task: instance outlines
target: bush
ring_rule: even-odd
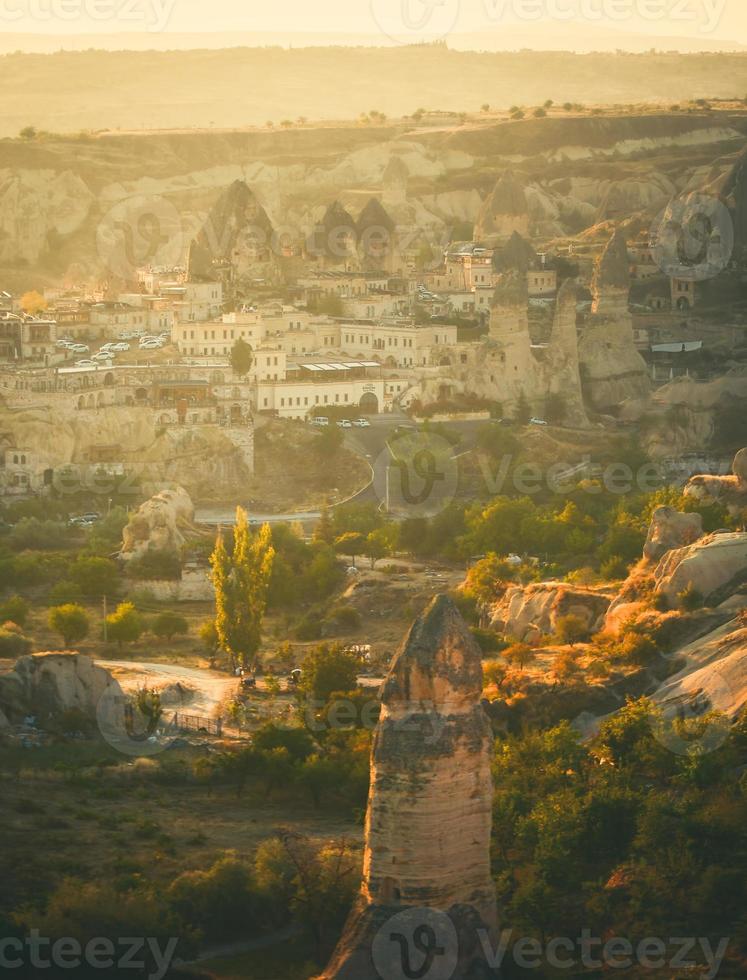
[[[600,565],[600,575],[607,581],[616,581],[626,577],[628,570],[628,566],[625,560],[618,554],[609,558]]]
[[[581,618],[572,614],[559,617],[556,623],[556,634],[558,641],[572,646],[587,639],[590,634],[588,626]]]
[[[11,531],[8,538],[9,543],[14,550],[52,550],[66,546],[70,539],[70,532],[66,525],[60,522],[48,520],[40,520],[34,517],[22,518]]]
[[[507,646],[506,642],[499,634],[491,630],[473,627],[469,630],[483,653],[499,652]]]
[[[74,582],[64,580],[56,583],[50,591],[48,597],[49,604],[55,606],[80,603],[83,598],[83,592],[79,585]]]
[[[29,603],[17,594],[0,603],[0,622],[10,621],[22,627],[26,625],[30,609]]]
[[[179,556],[174,552],[167,550],[150,550],[145,552],[140,556],[129,561],[127,565],[127,575],[133,579],[144,580],[177,580],[181,578],[181,561]]]
[[[142,618],[132,603],[124,602],[119,605],[114,613],[106,617],[106,624],[108,639],[117,643],[120,649],[125,642],[136,642],[142,634],[144,627]]]
[[[87,636],[90,628],[90,621],[85,609],[78,605],[72,604],[67,604],[49,610],[49,627],[62,635],[64,644],[68,648]]]
[[[169,640],[173,639],[174,635],[186,635],[189,631],[189,624],[185,618],[171,611],[167,611],[158,615],[153,621],[151,627],[151,631],[155,636]]]
[[[682,610],[688,612],[693,612],[703,607],[704,603],[704,596],[691,584],[677,596],[678,602]]]
[[[327,623],[337,632],[346,633],[353,632],[360,629],[362,622],[360,614],[355,608],[349,605],[341,605],[333,608],[327,618]]]
[[[11,659],[16,659],[29,653],[32,648],[32,643],[30,639],[3,626],[0,630],[0,658]]]
[[[251,870],[231,851],[220,859],[207,871],[187,871],[178,876],[169,888],[168,897],[171,907],[182,920],[193,929],[202,931],[207,939],[212,941],[232,938],[246,934],[248,927],[257,920],[261,905],[260,898],[254,888]]]
[[[86,598],[99,598],[113,595],[117,592],[119,585],[119,572],[116,564],[111,559],[98,557],[79,557],[70,568],[70,578],[80,589]]]

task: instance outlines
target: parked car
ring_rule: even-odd
[[[369,419],[365,418],[360,418],[353,421],[353,426],[361,428],[366,428],[371,426]]]
[[[545,420],[538,418],[530,418],[530,424],[534,425],[545,426],[548,424]]]
[[[115,352],[125,352],[130,350],[130,344],[126,342],[120,342],[113,345],[110,349]]]
[[[72,347],[72,341],[64,339],[59,339],[56,343],[56,348],[61,349],[66,349]]]
[[[81,359],[76,361],[75,364],[76,367],[96,367],[96,362],[89,358],[87,359]]]
[[[102,361],[111,362],[115,355],[111,352],[102,350],[91,356],[94,361]]]
[[[141,340],[139,347],[142,350],[153,350],[160,349],[163,345],[161,341],[155,340]]]
[[[89,346],[84,344],[75,343],[70,346],[70,350],[76,353],[89,353],[90,351]]]
[[[343,428],[352,428],[353,426],[352,422],[348,419],[342,419],[337,422],[338,427]]]
[[[325,427],[329,425],[329,418],[320,416],[316,416],[311,419],[311,424],[316,426]]]

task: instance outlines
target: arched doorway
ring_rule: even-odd
[[[103,382],[105,386],[110,386],[114,385],[115,381],[113,372],[107,372],[104,377]]]
[[[366,392],[360,399],[359,409],[362,415],[377,414],[379,410],[379,401],[377,395],[372,392]]]
[[[230,410],[230,420],[231,424],[239,424],[242,420],[242,410],[240,405],[236,404],[232,404]]]
[[[135,400],[137,404],[142,404],[148,401],[148,392],[146,388],[140,387],[135,390]]]

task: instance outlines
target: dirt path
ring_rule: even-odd
[[[205,669],[185,667],[179,665],[129,661],[98,660],[98,664],[111,672],[124,690],[132,690],[144,686],[159,688],[178,683],[195,692],[194,698],[189,704],[189,709],[208,716],[213,715],[224,700],[237,691],[238,684],[236,679],[229,676]]]

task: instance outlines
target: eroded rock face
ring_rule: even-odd
[[[743,532],[710,534],[690,546],[672,550],[666,553],[659,563],[654,573],[657,592],[666,595],[670,602],[676,602],[678,595],[689,588],[693,588],[706,600],[733,584],[734,592],[747,576],[747,533]]]
[[[389,965],[410,952],[390,935],[390,930],[412,935],[412,929],[400,927],[403,919],[428,927],[430,915],[445,925],[445,949],[455,980],[474,980],[491,977],[479,939],[480,928],[490,937],[496,927],[496,900],[489,859],[492,789],[490,765],[492,734],[481,705],[482,673],[480,652],[451,600],[440,595],[414,624],[395,659],[383,689],[381,715],[374,740],[361,893],[323,980],[371,980],[398,975]],[[424,956],[412,949],[413,962],[419,966]]]
[[[555,633],[558,619],[563,616],[574,615],[581,619],[593,633],[600,627],[611,602],[611,592],[578,588],[559,582],[547,582],[526,586],[510,586],[501,599],[490,610],[491,627],[512,636],[521,641]]]
[[[712,502],[721,502],[734,514],[738,513],[742,508],[747,508],[747,447],[737,452],[732,465],[732,474],[727,476],[709,475],[698,475],[691,478],[684,490],[685,495],[701,501]]]
[[[141,556],[145,552],[150,550],[167,551],[178,553],[186,540],[181,530],[192,523],[194,516],[194,507],[188,494],[183,488],[179,487],[174,490],[163,490],[143,503],[123,530],[123,542],[120,557],[127,560]]]
[[[694,543],[703,533],[702,518],[700,514],[694,513],[682,513],[671,507],[659,507],[654,511],[643,553],[645,558],[654,561],[660,560],[667,551]]]
[[[18,661],[13,671],[0,677],[0,712],[17,721],[30,714],[36,716],[42,725],[54,716],[73,709],[78,710],[87,716],[94,718],[100,698],[116,684],[109,672],[95,664],[90,657],[74,652],[38,653],[22,657]]]

